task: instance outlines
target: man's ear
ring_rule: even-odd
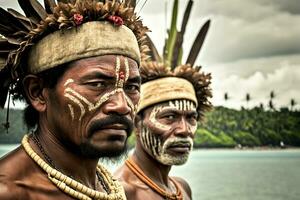
[[[32,106],[39,112],[44,112],[46,109],[46,98],[45,100],[46,95],[46,91],[44,87],[44,83],[42,79],[35,75],[27,75],[23,80],[23,84],[25,93]]]

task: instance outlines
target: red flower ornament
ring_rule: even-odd
[[[83,16],[80,14],[77,13],[73,15],[73,18],[76,25],[81,25],[83,21]]]
[[[118,16],[114,15],[111,15],[107,17],[108,21],[112,22],[115,26],[120,26],[124,24],[124,22],[122,18]]]

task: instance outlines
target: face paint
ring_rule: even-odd
[[[186,100],[177,100],[173,101],[169,101],[167,105],[157,105],[152,109],[150,115],[149,113],[149,118],[150,124],[143,123],[144,125],[141,131],[140,136],[140,140],[142,144],[148,153],[153,156],[156,160],[165,165],[179,165],[184,164],[187,160],[190,152],[180,155],[173,155],[168,152],[168,148],[175,145],[180,144],[185,144],[189,146],[191,151],[193,145],[193,141],[191,137],[184,138],[175,136],[176,137],[168,137],[163,143],[161,135],[167,132],[172,131],[172,125],[167,125],[162,123],[157,120],[157,115],[161,112],[167,109],[175,109],[183,111],[187,111],[196,110],[196,108],[193,102]],[[190,132],[195,133],[196,129],[197,129],[197,125],[188,125]],[[155,131],[161,134],[154,133],[151,127],[155,127]]]
[[[85,109],[82,103],[75,97],[67,93],[64,95],[64,96],[70,100],[75,104],[79,106],[81,113],[79,119],[80,122],[81,120],[81,119],[85,113]],[[71,115],[72,117],[72,112]],[[75,119],[75,116],[74,117]],[[73,121],[73,118],[72,119]]]
[[[69,106],[70,113],[72,120],[73,121],[75,117],[74,116],[74,110],[71,104],[68,104],[68,108]]]
[[[192,138],[188,137],[186,138],[176,137],[168,138],[164,143],[160,140],[162,139],[151,132],[148,127],[143,127],[143,128],[140,134],[140,140],[142,144],[148,153],[153,156],[156,160],[165,165],[180,165],[184,164],[188,160],[189,154],[193,147],[193,142]],[[184,154],[180,155],[173,155],[168,153],[168,148],[171,146],[177,145],[180,144],[184,144],[190,146],[190,151]]]
[[[64,84],[64,86],[66,86],[70,83],[73,83],[75,81],[72,79],[68,79]]]
[[[121,61],[119,57],[117,55],[116,59],[115,74],[116,78],[115,89],[102,95],[99,100],[94,103],[94,104],[77,92],[68,86],[69,84],[74,82],[74,80],[72,79],[68,79],[64,84],[65,88],[66,87],[64,96],[70,100],[77,106],[80,108],[81,113],[79,118],[79,122],[81,119],[86,111],[84,105],[83,106],[84,103],[87,107],[89,112],[93,111],[97,109],[104,103],[109,100],[112,96],[119,92],[122,92],[125,97],[126,101],[128,105],[131,109],[133,112],[135,109],[135,107],[133,103],[130,98],[126,95],[123,89],[124,85],[124,83],[128,80],[129,76],[129,66],[127,58],[124,58],[125,72],[121,71],[120,72]],[[73,107],[70,105],[68,105],[72,119],[73,121],[75,117]]]
[[[154,107],[151,112],[149,118],[150,122],[154,124],[154,126],[165,131],[168,131],[171,127],[167,125],[165,125],[159,122],[159,120],[158,122],[156,118],[157,114],[158,113],[162,111],[164,107],[162,106],[158,106],[158,105]]]

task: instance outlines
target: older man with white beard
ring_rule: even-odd
[[[192,68],[189,64],[179,66],[172,70],[159,63],[154,62],[142,63],[141,74],[142,78],[141,95],[140,103],[135,121],[136,131],[136,146],[133,155],[127,159],[125,163],[115,174],[119,178],[124,187],[127,198],[133,200],[137,199],[150,200],[158,199],[177,200],[187,200],[192,199],[191,190],[189,185],[184,179],[177,177],[170,177],[169,173],[173,165],[181,165],[186,163],[193,146],[193,141],[194,135],[197,129],[197,121],[202,119],[204,112],[210,108],[210,103],[207,98],[211,96],[210,85],[210,74],[204,74],[199,67]]]

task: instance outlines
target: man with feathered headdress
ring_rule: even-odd
[[[125,163],[115,174],[122,182],[128,199],[136,200],[141,199],[150,199],[187,200],[192,198],[191,190],[188,184],[184,179],[177,177],[170,177],[169,173],[173,165],[181,165],[185,163],[193,146],[193,140],[197,127],[197,121],[203,119],[205,112],[212,106],[207,98],[211,97],[210,82],[211,76],[200,71],[201,67],[192,67],[200,50],[209,27],[209,21],[201,28],[188,57],[186,64],[180,65],[180,55],[183,40],[183,36],[193,1],[190,0],[186,10],[181,31],[176,31],[176,20],[173,19],[165,49],[165,53],[163,63],[154,46],[150,45],[152,53],[153,62],[148,62],[142,63],[141,72],[142,80],[141,93],[141,97],[137,115],[135,120],[136,132],[136,145],[133,155],[126,160]],[[177,13],[178,0],[175,0],[173,11]],[[173,45],[169,43],[175,41]]]
[[[0,34],[4,37],[0,38],[0,107],[4,107],[7,97],[22,99],[27,102],[24,119],[29,128],[33,128],[32,133],[23,137],[22,145],[2,158],[0,162],[0,199],[37,199],[41,200],[60,199],[79,199],[84,200],[93,199],[120,200],[126,198],[122,187],[102,165],[98,165],[99,158],[110,158],[118,156],[123,152],[126,146],[126,141],[133,127],[133,120],[139,99],[140,78],[139,65],[147,49],[144,45],[144,35],[147,29],[134,13],[134,8],[129,5],[133,2],[110,0],[66,0],[62,1],[44,0],[45,9],[37,0],[17,0],[26,16],[12,9],[5,10],[0,7]],[[10,126],[7,121],[6,127]]]

